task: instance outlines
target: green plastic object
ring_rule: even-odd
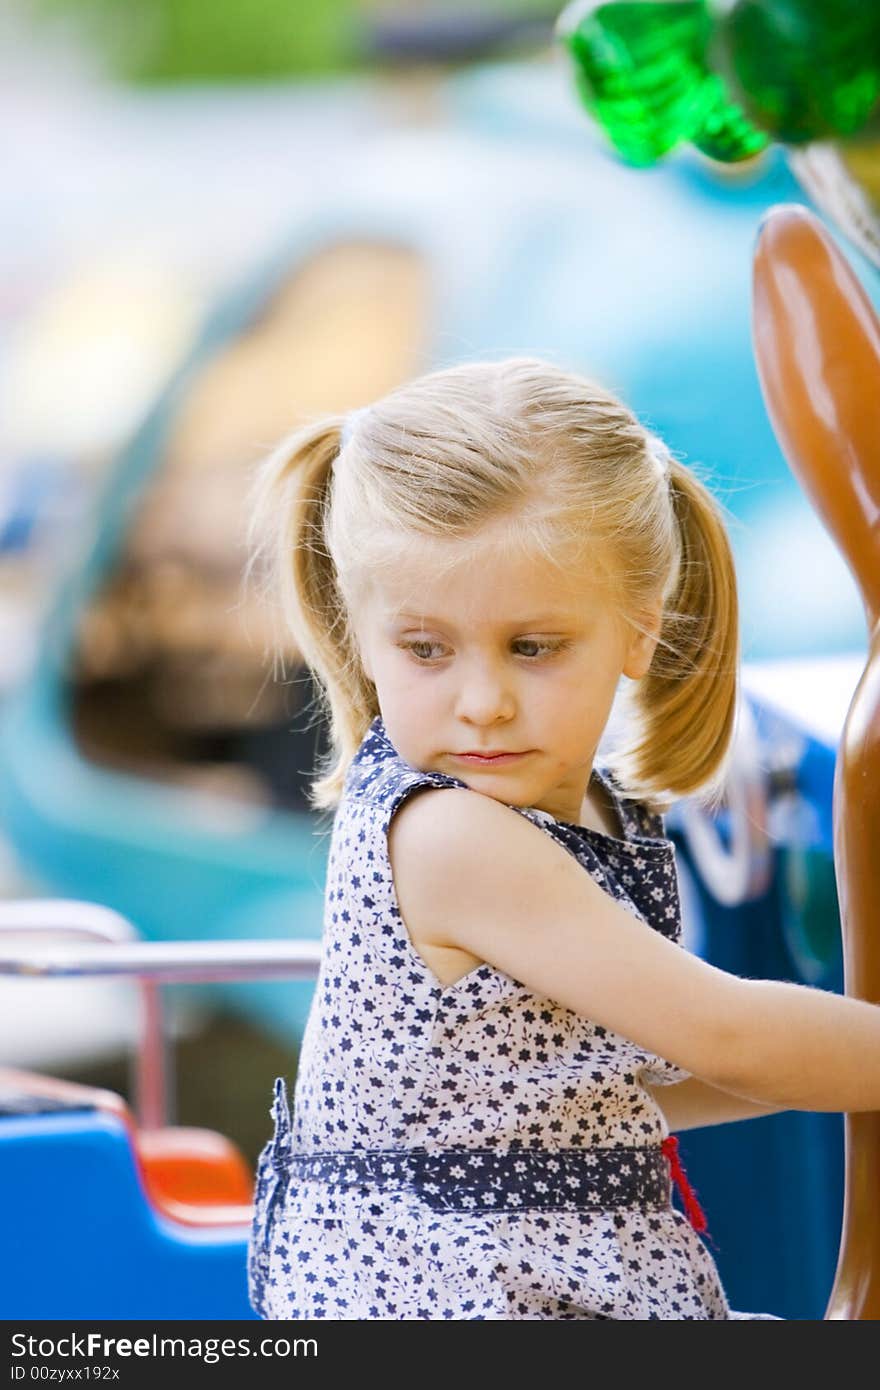
[[[854,136],[880,111],[880,4],[875,0],[739,0],[718,22],[718,61],[727,68],[751,118],[782,143],[793,144]]]
[[[712,26],[704,0],[667,0],[663,3],[607,3],[570,6],[560,17],[557,32],[573,58],[576,83],[585,106],[600,124],[623,159],[637,166],[651,165],[686,140],[721,162],[732,162],[755,155],[769,143],[766,135],[751,126],[740,108],[730,101],[723,80],[709,69],[707,55]]]
[[[635,165],[649,166],[686,141],[719,162],[732,163],[753,157],[775,139],[792,144],[850,136],[877,121],[880,110],[880,5],[873,0],[741,0],[712,4],[705,0],[579,0],[561,13],[556,32],[573,59],[576,83],[585,106],[600,124],[622,158]]]

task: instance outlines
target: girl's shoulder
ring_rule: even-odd
[[[400,803],[415,789],[425,787],[454,787],[468,789],[463,781],[438,771],[425,771],[415,768],[403,759],[389,737],[381,715],[377,715],[371,722],[347,771],[339,811],[346,805],[367,803],[380,813],[382,821],[387,825]]]
[[[390,739],[381,715],[377,715],[371,722],[348,769],[340,809],[345,804],[369,803],[378,813],[382,825],[386,830],[398,806],[415,790],[425,787],[472,789],[461,779],[441,772],[417,769],[404,760]],[[667,841],[664,816],[642,801],[627,795],[613,769],[603,763],[595,771],[613,799],[624,834],[624,843],[647,845]],[[514,807],[527,818],[561,832],[570,831],[589,838],[597,845],[620,845],[621,841],[583,827],[557,821],[546,813],[530,808]]]

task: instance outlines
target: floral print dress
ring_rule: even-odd
[[[416,770],[399,756],[377,715],[350,766],[333,825],[327,872],[322,963],[300,1053],[292,1120],[284,1078],[275,1080],[274,1132],[259,1158],[248,1262],[249,1299],[260,1317],[278,1319],[721,1319],[762,1315],[731,1313],[711,1255],[684,1215],[672,1207],[669,1163],[659,1146],[667,1133],[664,1116],[643,1083],[678,1082],[686,1073],[484,963],[445,987],[410,943],[397,903],[386,842],[394,810],[419,787],[467,786],[453,776]],[[562,844],[611,895],[672,941],[681,933],[674,849],[658,816],[620,794],[610,772],[595,771],[616,807],[624,839],[565,822],[535,808],[514,808]]]

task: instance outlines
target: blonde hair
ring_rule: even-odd
[[[485,527],[501,523],[511,544],[540,545],[549,563],[576,563],[589,550],[591,569],[598,561],[619,614],[640,630],[650,608],[662,599],[662,622],[650,669],[628,689],[626,735],[607,760],[625,793],[662,812],[677,795],[718,800],[732,747],[739,664],[738,603],[733,555],[719,504],[694,472],[676,460],[621,402],[595,383],[539,359],[515,358],[455,366],[421,376],[351,417],[334,416],[313,422],[284,440],[256,471],[251,488],[246,580],[258,566],[277,617],[276,659],[293,644],[313,673],[330,731],[331,750],[309,793],[315,809],[331,808],[339,802],[347,770],[373,718],[380,713],[376,692],[361,663],[353,621],[372,578],[430,539],[466,542]]]

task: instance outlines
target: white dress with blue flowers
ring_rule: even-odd
[[[284,1079],[275,1081],[274,1135],[260,1154],[248,1264],[250,1300],[259,1316],[286,1319],[721,1319],[744,1316],[730,1311],[712,1258],[687,1218],[672,1207],[669,1165],[659,1146],[667,1133],[663,1115],[643,1083],[678,1081],[687,1073],[534,991],[487,962],[445,987],[412,946],[397,905],[387,847],[387,831],[396,808],[417,788],[467,785],[452,776],[416,770],[399,756],[377,715],[352,762],[333,824],[327,874],[322,964],[300,1053],[291,1121]],[[559,820],[535,808],[515,808],[562,844],[607,891],[666,937],[679,939],[680,919],[674,849],[658,816],[620,794],[610,773],[596,771],[618,809],[624,840]]]

